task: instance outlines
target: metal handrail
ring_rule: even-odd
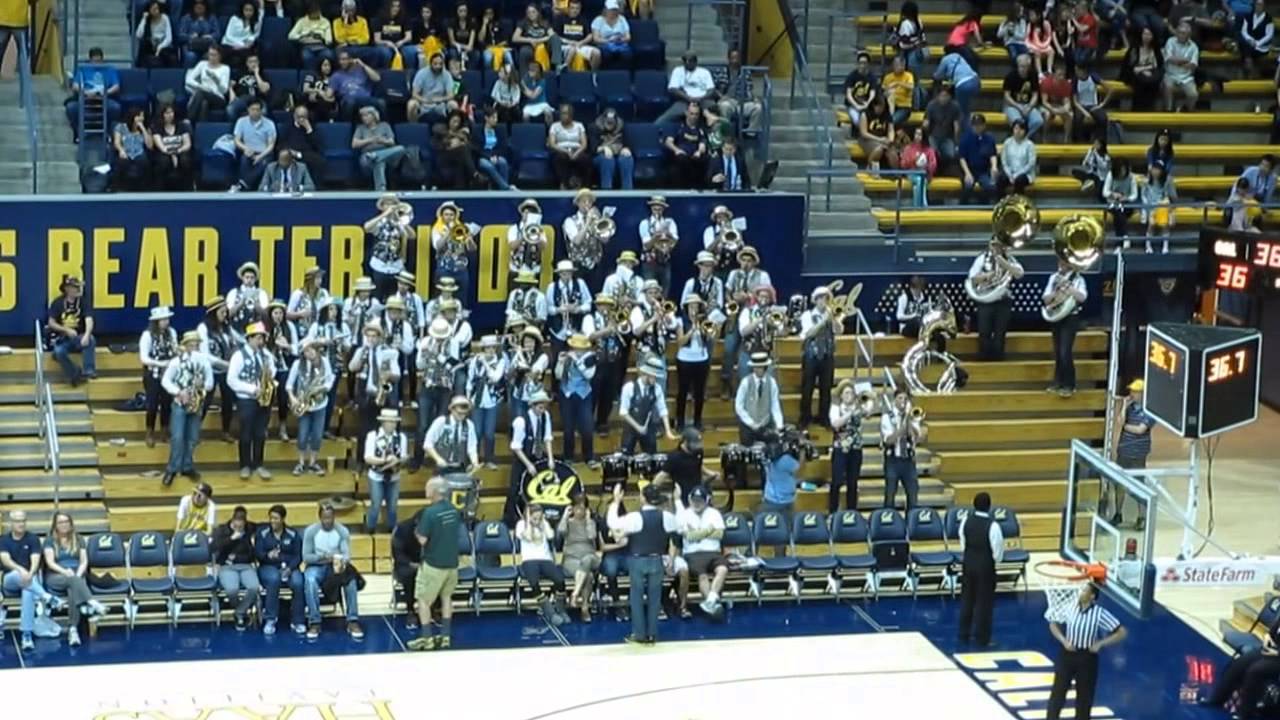
[[[872,372],[874,368],[874,350],[875,336],[866,320],[865,316],[860,309],[856,309],[855,316],[855,329],[854,340],[856,348],[854,355],[853,378],[857,378],[861,368],[860,359],[865,359],[868,373]],[[867,342],[862,341],[865,335]]]
[[[792,83],[792,100],[795,101],[795,88],[799,86],[815,135],[815,140],[822,152],[823,167],[832,168],[834,141],[830,126],[826,120],[823,107],[820,103],[812,87],[812,81],[808,71],[808,62],[803,47],[795,46],[793,54],[794,71]],[[799,76],[798,82],[795,75]]]
[[[44,447],[44,469],[53,479],[54,501],[55,511],[59,509],[61,481],[60,464],[60,446],[51,387],[46,376],[43,340],[43,328],[37,319],[34,323],[34,337],[33,350],[35,361],[34,403],[38,414],[38,435]]]
[[[34,97],[32,89],[34,80],[32,75],[29,48],[29,39],[25,30],[14,35],[18,47],[19,105],[24,111],[27,127],[27,139],[31,162],[32,180],[32,194],[38,193],[38,128]]]
[[[725,7],[732,8],[732,15],[736,21],[737,39],[731,36],[728,29],[723,27],[725,38],[731,48],[743,48],[745,44],[745,24],[743,20],[747,3],[743,0],[686,0],[686,27],[684,48],[689,48],[692,44],[693,11],[695,6],[706,7],[711,7],[719,14],[719,9]]]
[[[60,442],[58,433],[51,388],[48,382],[44,382],[44,389],[48,431],[47,436],[48,470],[52,473],[55,511],[60,510],[61,479],[60,464]]]

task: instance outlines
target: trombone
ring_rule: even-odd
[[[768,311],[766,318],[767,323],[775,333],[783,333],[787,325],[787,313],[785,309],[780,307],[774,307]]]
[[[872,390],[864,390],[857,395],[856,404],[860,409],[864,416],[869,416],[873,414],[878,406],[883,406],[876,392]]]

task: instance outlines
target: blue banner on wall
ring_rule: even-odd
[[[329,291],[346,298],[356,278],[367,273],[366,242],[361,225],[376,213],[374,194],[347,194],[296,198],[246,194],[221,196],[121,196],[0,199],[0,336],[30,335],[32,319],[43,318],[64,274],[83,277],[100,335],[139,333],[152,305],[172,305],[179,329],[193,326],[203,318],[203,303],[239,284],[234,271],[243,261],[256,261],[262,268],[262,285],[274,297],[285,299],[311,265],[324,267]],[[478,330],[499,326],[507,293],[507,227],[518,219],[517,204],[527,196],[540,202],[554,252],[545,260],[541,286],[550,282],[554,260],[562,258],[561,221],[574,210],[569,194],[454,193],[448,196],[421,193],[403,196],[414,206],[419,242],[410,249],[409,269],[417,275],[420,292],[431,286],[430,227],[440,203],[451,198],[464,208],[464,221],[480,224],[479,252],[472,265],[472,322]],[[799,194],[678,194],[666,196],[681,236],[673,260],[673,286],[678,289],[694,272],[693,263],[713,207],[722,203],[748,222],[745,239],[757,248],[781,295],[805,291],[800,278],[803,250],[804,197]],[[605,251],[607,265],[624,249],[639,250],[638,225],[648,215],[645,193],[600,194],[597,205],[616,208],[618,232]]]

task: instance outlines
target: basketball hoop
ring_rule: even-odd
[[[1076,605],[1082,586],[1089,581],[1101,583],[1106,581],[1106,566],[1100,563],[1083,563],[1066,560],[1047,560],[1034,564],[1033,569],[1043,578],[1042,586],[1046,595],[1047,607],[1044,616],[1049,622],[1065,622],[1069,616],[1072,607]]]

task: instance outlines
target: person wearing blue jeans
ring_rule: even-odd
[[[922,420],[911,420],[912,404],[910,394],[904,387],[899,387],[894,394],[892,411],[882,413],[880,429],[881,443],[884,453],[885,493],[883,507],[894,508],[899,483],[905,487],[907,512],[916,507],[918,498],[918,474],[915,458],[916,447],[927,436],[927,429]]]
[[[42,584],[39,570],[42,559],[40,541],[34,534],[27,532],[27,521],[25,511],[15,510],[9,513],[10,532],[0,537],[0,573],[3,577],[3,588],[6,595],[21,595],[20,617],[21,649],[27,652],[34,649],[33,638],[36,602],[46,602],[52,611],[58,609],[63,605],[63,601],[47,592]]]
[[[364,445],[364,462],[367,468],[367,483],[369,498],[369,506],[365,522],[366,531],[371,534],[375,531],[383,503],[386,503],[387,525],[391,530],[396,526],[401,466],[407,463],[410,457],[409,441],[403,433],[399,432],[400,412],[394,408],[383,408],[378,416],[379,427],[367,434]]]
[[[287,393],[291,407],[304,406],[308,409],[298,415],[298,430],[297,443],[299,459],[291,474],[297,477],[308,471],[317,476],[323,476],[325,472],[319,461],[319,453],[322,444],[331,391],[336,384],[329,360],[322,355],[322,346],[317,340],[309,339],[302,343],[302,354],[290,367],[282,390]]]
[[[619,603],[618,577],[623,574],[629,574],[625,542],[611,544],[607,542],[600,566],[600,573],[605,577],[607,591],[610,597],[610,604],[614,609],[614,615],[618,621],[626,621],[630,618],[629,606]],[[602,532],[608,532],[606,527]]]
[[[561,459],[570,463],[575,462],[575,436],[580,436],[583,454],[582,459],[592,470],[599,465],[594,454],[594,428],[592,383],[596,370],[596,359],[592,352],[593,344],[586,336],[574,334],[568,338],[568,351],[560,353],[554,373],[560,388],[562,404],[560,408],[563,427],[563,449]]]
[[[263,594],[262,615],[264,635],[273,635],[276,630],[279,607],[279,597],[281,586],[287,586],[290,590],[291,629],[300,636],[306,632],[305,615],[305,585],[304,574],[300,567],[302,556],[302,539],[295,530],[284,523],[288,512],[283,505],[275,504],[269,510],[269,523],[258,529],[254,542],[260,584]]]
[[[331,503],[325,501],[319,508],[318,521],[308,526],[303,535],[302,558],[306,564],[305,575],[306,618],[308,624],[306,632],[307,639],[319,638],[321,617],[319,607],[324,582],[332,575],[346,573],[350,559],[350,533],[344,525],[336,521],[336,511]],[[362,640],[365,633],[358,622],[358,590],[356,578],[352,578],[342,586],[342,596],[347,622],[347,632],[353,639]]]
[[[967,129],[968,118],[973,101],[981,91],[981,79],[975,70],[969,65],[961,54],[954,52],[948,52],[940,61],[933,75],[934,80],[941,82],[949,83],[954,90],[955,100],[960,107],[962,117]]]
[[[499,118],[497,107],[491,104],[484,111],[483,124],[471,133],[472,152],[476,155],[476,168],[487,178],[494,189],[503,191],[511,189],[509,182],[510,176],[510,166],[506,156],[506,142],[498,130]]]
[[[94,322],[88,300],[83,297],[83,282],[75,276],[65,275],[60,284],[61,296],[53,300],[46,316],[46,327],[53,356],[67,380],[74,388],[86,379],[96,377]],[[76,351],[82,354],[83,367],[78,369],[69,356]]]
[[[180,473],[194,479],[199,479],[193,465],[193,456],[199,437],[205,402],[196,402],[195,395],[202,394],[207,397],[213,388],[213,371],[205,354],[198,352],[203,340],[197,331],[188,331],[182,335],[180,354],[171,360],[161,379],[161,384],[172,399],[170,426],[170,449],[168,463],[161,482],[167,487],[172,484],[174,477]]]
[[[663,556],[667,554],[670,534],[678,531],[678,524],[674,515],[661,509],[667,500],[662,491],[654,484],[647,485],[643,491],[644,503],[639,511],[619,515],[624,488],[622,482],[614,485],[613,498],[608,509],[606,519],[608,529],[626,536],[628,553],[627,562],[630,580],[630,599],[631,633],[626,639],[628,643],[653,644],[657,638],[657,626],[664,575]]]
[[[507,360],[499,353],[501,344],[497,335],[484,335],[480,342],[481,352],[471,359],[467,370],[466,391],[467,396],[474,399],[472,418],[479,447],[479,460],[491,469],[496,469],[496,431],[503,384],[508,371]]]

